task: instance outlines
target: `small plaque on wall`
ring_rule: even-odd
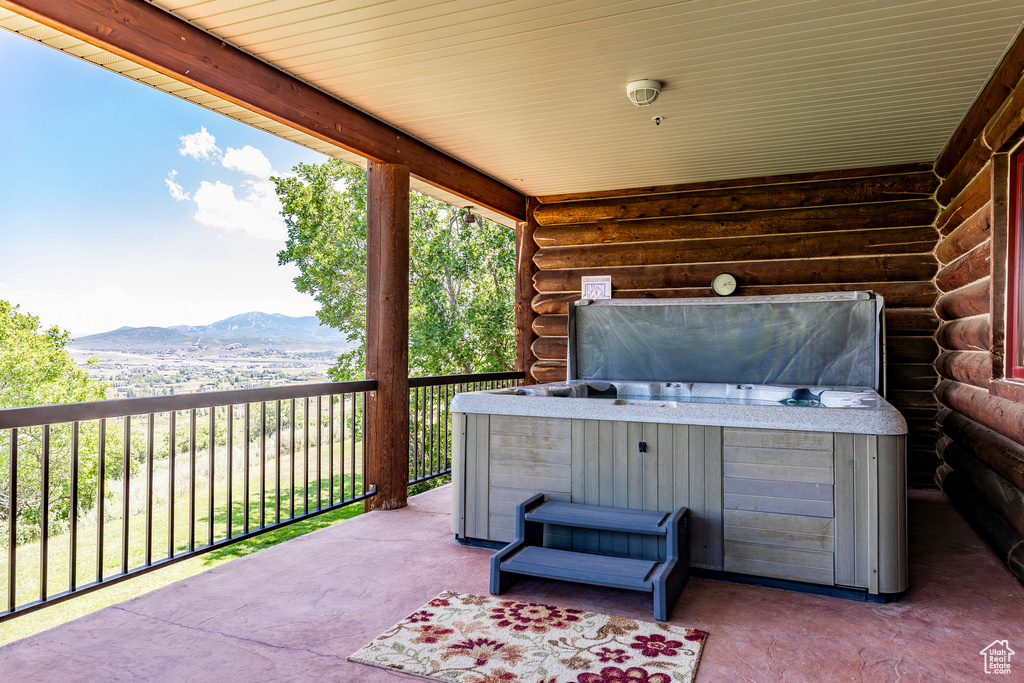
[[[582,299],[595,300],[612,298],[611,276],[585,276],[581,278],[581,289]]]

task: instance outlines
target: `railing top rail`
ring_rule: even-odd
[[[478,382],[524,379],[526,374],[522,371],[512,371],[508,372],[497,372],[483,373],[409,378],[409,388],[437,386]]]
[[[0,409],[0,429],[18,428],[79,421],[215,407],[267,401],[373,391],[378,387],[375,379],[361,381],[316,383],[260,388],[137,398]]]

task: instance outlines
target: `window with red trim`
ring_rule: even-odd
[[[1015,379],[1024,380],[1024,147],[1020,147],[1010,158],[1010,212],[1009,233],[1007,246],[1006,349],[1006,377]]]

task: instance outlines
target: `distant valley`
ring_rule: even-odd
[[[356,346],[335,329],[322,326],[317,318],[251,312],[234,316],[207,325],[160,327],[124,327],[103,333],[77,337],[68,349],[75,361],[92,378],[108,383],[108,397],[132,397],[273,386],[296,383],[327,381],[327,369],[334,365],[339,354]]]
[[[353,346],[341,332],[322,325],[315,316],[296,317],[258,312],[249,312],[227,318],[208,325],[195,326],[183,325],[168,327],[123,327],[107,332],[75,338],[72,348],[80,351],[165,352],[185,352],[231,350],[311,351],[340,352]]]

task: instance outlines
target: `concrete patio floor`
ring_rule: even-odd
[[[449,486],[413,498],[404,510],[366,514],[287,542],[0,648],[0,681],[413,681],[417,678],[347,662],[345,657],[445,589],[487,595],[489,551],[454,544],[449,523]],[[910,492],[911,589],[897,603],[882,605],[692,578],[672,616],[673,623],[710,631],[697,681],[924,681],[984,679],[980,650],[994,640],[1008,638],[1021,658],[1009,680],[1024,679],[1024,591],[937,491]],[[648,620],[652,619],[649,595],[541,580],[523,580],[506,593],[509,597]]]

